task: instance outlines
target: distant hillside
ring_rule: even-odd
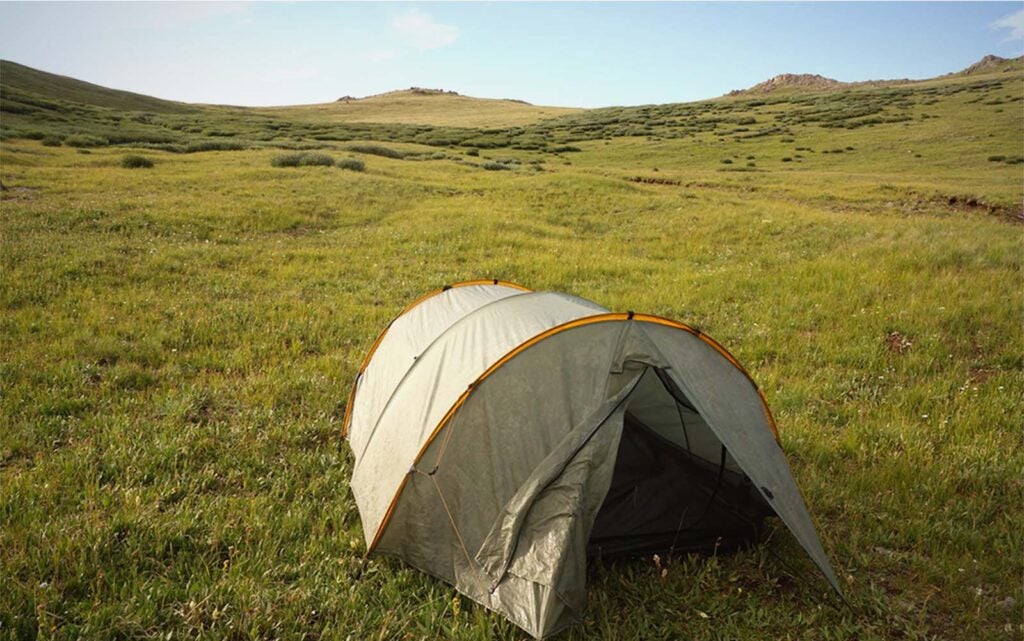
[[[848,84],[816,74],[793,74],[787,73],[778,75],[752,87],[747,90],[752,93],[764,93],[787,89],[831,89],[841,87]]]
[[[185,103],[164,100],[130,92],[111,89],[72,78],[35,69],[10,61],[0,60],[0,98],[6,103],[26,103],[31,106],[33,100],[40,98],[78,103],[128,111],[146,111],[162,113],[182,113],[194,111],[193,107]]]
[[[582,111],[575,108],[536,106],[520,100],[474,98],[451,91],[414,87],[404,90],[394,91],[362,98],[345,96],[332,103],[256,109],[257,112],[289,118],[307,118],[329,122],[364,122],[487,128],[528,125],[539,120]]]
[[[462,149],[470,158],[488,149],[556,155],[586,151],[586,142],[626,138],[653,144],[671,141],[716,147],[723,143],[798,145],[787,149],[786,166],[800,166],[817,145],[822,155],[847,154],[846,145],[825,147],[816,135],[874,130],[869,138],[856,138],[856,151],[869,140],[902,141],[908,131],[942,143],[950,131],[971,132],[979,154],[993,163],[1020,165],[1018,76],[1001,71],[1007,63],[997,62],[992,70],[950,75],[924,81],[843,83],[818,76],[781,76],[766,86],[779,93],[754,93],[697,102],[581,110],[534,106],[517,101],[472,98],[449,91],[412,89],[327,104],[271,108],[183,105],[106,89],[13,65],[4,66],[21,73],[4,75],[0,140],[19,139],[45,140],[49,146],[101,147],[128,146],[177,153],[275,148],[297,150],[337,147],[399,160]],[[1017,147],[992,148],[987,141],[994,126],[1017,137]],[[91,92],[77,97],[107,104],[116,97],[131,107],[120,110],[67,100],[84,87]],[[738,158],[719,158],[730,170]],[[917,149],[906,147],[910,159],[919,159]],[[60,80],[55,90],[40,81]],[[743,158],[755,164],[744,169],[760,168],[757,158]],[[43,98],[41,91],[64,98]],[[368,140],[388,145],[361,145]],[[140,113],[141,105],[153,108]]]
[[[879,87],[903,85],[914,81],[907,79],[873,80],[853,82],[843,82],[816,74],[802,74],[784,73],[746,89],[730,91],[727,95],[731,96],[772,93],[782,91],[829,91],[857,87]],[[982,59],[959,72],[950,73],[940,77],[947,77],[955,75],[978,75],[1003,72],[1024,72],[1024,56],[1011,59],[986,54]],[[927,82],[934,79],[923,79],[915,82]]]
[[[1003,72],[1024,71],[1024,56],[1011,59],[1004,58],[993,55],[986,55],[982,59],[959,72],[962,75],[973,75],[996,72]]]

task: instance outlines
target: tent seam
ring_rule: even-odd
[[[363,373],[368,366],[380,344],[391,327],[397,320],[422,303],[451,289],[468,286],[485,285],[502,286],[521,290],[525,293],[533,291],[526,287],[513,282],[496,279],[479,279],[468,281],[464,281],[433,290],[417,298],[403,308],[385,327],[371,345],[358,370],[350,396],[350,401],[346,407],[341,433],[342,439],[347,437],[352,415],[352,403],[355,399],[356,386]]]

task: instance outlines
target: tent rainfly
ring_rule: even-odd
[[[779,443],[777,431],[763,395],[733,356],[704,333],[678,322],[647,314],[613,313],[584,299],[562,293],[535,292],[509,282],[488,280],[464,282],[427,294],[408,306],[379,336],[361,366],[348,403],[344,431],[356,460],[350,483],[360,514],[369,554],[391,554],[451,584],[468,597],[501,614],[536,638],[548,636],[581,619],[584,606],[587,558],[732,547],[756,537],[765,516],[778,515],[837,592],[839,587]]]

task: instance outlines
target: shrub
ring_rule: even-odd
[[[152,160],[144,156],[138,155],[126,155],[121,160],[121,166],[124,168],[134,169],[135,168],[151,168],[155,165]]]
[[[58,136],[49,135],[51,136],[46,136],[41,139],[41,144],[44,146],[53,147],[57,147],[61,146],[61,140]]]
[[[578,152],[583,151],[579,147],[571,145],[563,145],[561,146],[557,146],[551,149],[554,153],[565,153]]]
[[[271,165],[275,167],[323,166],[332,166],[336,163],[331,156],[321,153],[293,153],[274,156],[271,160]]]
[[[784,157],[780,160],[783,162],[791,162],[793,159],[790,157]]]
[[[174,137],[164,133],[133,130],[119,130],[105,135],[111,144],[143,143],[160,144],[174,143],[179,141]]]
[[[339,169],[343,169],[361,172],[365,170],[365,163],[361,160],[353,158],[345,158],[338,161],[336,165]]]
[[[133,143],[128,146],[138,149],[149,149],[174,153],[186,153],[186,146],[178,144],[168,143]]]
[[[271,165],[274,167],[298,167],[300,163],[302,155],[301,153],[295,153],[291,154],[285,154],[277,155],[271,158]]]
[[[71,147],[94,147],[105,146],[109,144],[109,141],[105,138],[97,136],[85,134],[73,134],[65,138],[64,144]]]
[[[493,171],[509,170],[513,168],[509,165],[504,163],[491,161],[483,164],[483,168],[486,170]]]
[[[407,154],[401,151],[379,145],[359,144],[355,145],[349,145],[346,149],[353,152],[380,156],[395,159],[403,159]]]
[[[324,153],[302,153],[299,165],[302,166],[333,166],[335,162],[334,158]]]
[[[242,150],[246,148],[245,144],[239,141],[223,140],[203,140],[189,143],[185,148],[185,153],[190,153],[212,151],[231,151]]]
[[[1003,155],[992,155],[987,158],[988,161],[993,162],[1000,162],[1004,161],[1006,157]]]
[[[732,159],[725,158],[727,159],[721,159],[720,163],[721,162],[723,164],[731,164],[733,163]]]
[[[495,149],[505,147],[509,145],[509,139],[502,136],[489,136],[485,135],[470,138],[462,141],[461,145],[483,149]]]
[[[479,150],[475,148],[474,148],[465,152],[467,156],[472,156],[476,157],[479,156]]]

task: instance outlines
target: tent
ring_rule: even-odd
[[[613,313],[589,301],[562,293],[532,291],[513,283],[491,280],[463,282],[429,293],[409,305],[377,338],[360,368],[348,404],[343,429],[355,458],[351,486],[361,516],[368,554],[391,554],[455,586],[461,593],[504,616],[536,638],[546,637],[583,618],[587,557],[731,547],[756,537],[765,516],[778,515],[837,592],[839,587],[780,446],[775,425],[764,398],[745,370],[723,347],[697,329],[669,319],[637,313]]]

